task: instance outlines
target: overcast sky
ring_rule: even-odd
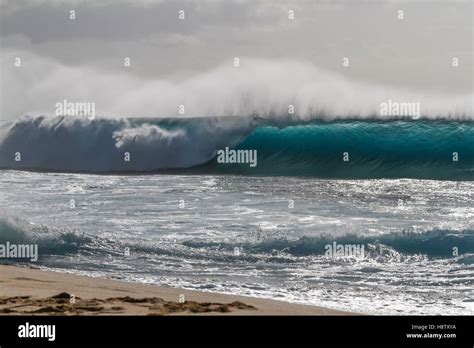
[[[70,85],[51,78],[57,74],[73,80],[70,95],[75,95],[89,88],[88,83],[99,85],[94,93],[99,94],[105,89],[121,88],[114,83],[134,88],[147,83],[179,83],[227,64],[231,66],[233,57],[240,57],[242,66],[252,59],[262,62],[291,61],[313,66],[325,72],[339,74],[349,81],[450,95],[469,94],[473,89],[473,0],[417,1],[317,1],[233,0],[227,1],[209,0],[155,0],[96,0],[92,1],[70,0],[0,0],[2,91],[2,119],[11,119],[31,111],[48,111],[52,101],[62,99],[61,91]],[[22,57],[22,68],[14,68],[14,57]],[[123,67],[123,57],[131,57],[131,68]],[[349,57],[351,65],[345,69],[342,65],[342,57]],[[459,67],[455,69],[451,66],[453,57],[459,58]],[[69,10],[76,10],[76,20],[69,20]],[[185,10],[185,20],[178,20],[179,10]],[[294,10],[295,20],[288,19],[288,10]],[[404,11],[404,20],[397,19],[399,9]],[[96,81],[100,78],[110,80],[110,85]],[[280,74],[291,75],[293,71],[286,69]],[[134,113],[131,106],[127,111]]]

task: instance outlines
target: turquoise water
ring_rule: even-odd
[[[316,123],[279,128],[270,126],[259,127],[236,147],[240,149],[258,149],[258,164],[255,169],[241,164],[237,170],[228,164],[227,168],[228,172],[237,172],[241,174],[280,175],[346,178],[418,178],[448,180],[474,180],[474,122],[467,123],[432,121],[393,121],[389,122],[371,121],[342,121],[326,123]],[[212,168],[219,172],[219,164],[213,164]],[[343,161],[345,152],[348,160]]]
[[[306,123],[287,120],[266,120],[258,118],[215,117],[184,119],[98,119],[91,121],[86,118],[60,117],[24,117],[14,123],[4,124],[0,130],[0,167],[11,169],[29,169],[47,171],[99,172],[170,172],[178,174],[196,173],[201,174],[236,174],[252,176],[306,176],[320,178],[368,179],[377,178],[411,178],[445,180],[474,180],[474,122],[446,120],[344,120],[327,122],[317,121]],[[225,164],[216,162],[216,152],[223,148],[256,150],[258,162],[254,168],[246,164]],[[22,153],[22,161],[15,161],[15,153]],[[130,154],[130,161],[125,161],[125,153]]]

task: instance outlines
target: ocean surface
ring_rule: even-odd
[[[395,120],[391,121],[361,120],[298,122],[226,118],[146,120],[26,117],[0,126],[0,243],[36,243],[39,247],[38,266],[59,271],[191,289],[270,298],[372,314],[397,314],[474,315],[474,123],[466,121],[426,120]],[[218,164],[215,159],[216,151],[224,147],[258,150],[258,164],[254,169],[247,164]],[[364,257],[327,256],[327,246],[338,245],[364,245]],[[28,261],[0,259],[1,263],[24,264]],[[124,151],[131,153],[131,162],[123,162]],[[21,153],[21,161],[14,161],[15,152]],[[349,153],[349,161],[342,161],[343,152]]]

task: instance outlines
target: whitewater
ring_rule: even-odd
[[[0,243],[37,244],[39,256],[36,266],[56,271],[206,291],[264,297],[371,314],[398,314],[473,315],[474,255],[474,183],[470,181],[445,181],[402,179],[343,180],[289,177],[255,177],[228,175],[105,175],[32,172],[4,170],[0,172]],[[327,246],[334,243],[364,245],[364,258],[327,258]],[[13,259],[0,262],[12,264],[31,264],[27,261]]]

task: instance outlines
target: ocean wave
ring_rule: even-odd
[[[93,120],[77,117],[38,117],[26,116],[12,123],[8,123],[3,126],[3,135],[0,139],[0,164],[4,168],[89,172],[103,172],[126,171],[135,172],[179,168],[189,168],[209,161],[215,154],[216,149],[226,146],[235,146],[250,130],[251,120],[238,123],[236,119],[229,118],[221,119],[188,119],[184,122],[179,120],[162,120],[158,122],[153,120],[125,119],[97,119]],[[21,161],[16,161],[15,154],[21,154]]]
[[[474,122],[419,120],[394,120],[390,121],[364,120],[315,121],[303,123],[290,120],[271,120],[254,117],[216,117],[184,119],[95,119],[64,117],[27,116],[3,125],[0,137],[0,168],[15,169],[89,172],[140,172],[173,170],[180,173],[303,176],[338,178],[413,178],[448,180],[474,180]],[[226,147],[239,150],[257,150],[258,161],[255,167],[245,164],[224,164],[216,162],[216,152]],[[21,153],[21,161],[16,161],[14,156]]]
[[[123,256],[125,247],[130,246],[119,242],[78,231],[70,228],[62,227],[55,227],[28,222],[22,219],[11,217],[0,217],[0,244],[4,245],[8,242],[10,244],[33,244],[38,246],[40,259],[45,256],[57,255],[76,255],[80,253],[86,255],[108,255]]]
[[[317,177],[358,179],[369,178],[410,178],[452,180],[474,180],[474,123],[419,121],[405,121],[399,120],[390,122],[370,121],[353,121],[323,122],[281,127],[269,126],[259,127],[239,145],[236,149],[256,149],[258,154],[258,164],[254,169],[248,165],[219,164],[214,161],[208,164],[207,169],[212,171],[256,175],[311,176]]]
[[[162,241],[150,244],[139,243],[129,240],[113,240],[79,232],[65,228],[57,228],[29,223],[15,218],[0,218],[0,244],[37,244],[40,256],[73,254],[123,256],[127,247],[134,255],[160,255],[198,259],[211,259],[215,261],[243,261],[253,263],[263,261],[274,263],[287,263],[296,262],[298,258],[325,256],[328,245],[364,245],[364,258],[380,262],[399,262],[413,260],[413,256],[423,257],[452,259],[461,264],[472,264],[474,251],[474,230],[432,230],[416,233],[388,233],[380,235],[350,234],[339,236],[327,235],[304,237],[294,240],[282,238],[258,241],[226,242],[189,240],[178,243]],[[240,255],[234,255],[237,247]]]
[[[37,244],[40,252],[40,256],[45,255],[61,255],[71,253],[77,253],[81,248],[89,243],[91,239],[72,230],[52,228],[44,225],[39,225],[30,223],[14,218],[0,218],[0,243],[5,245],[8,241],[11,244]]]
[[[327,246],[342,245],[364,245],[364,257],[382,262],[395,260],[402,261],[406,255],[420,255],[428,257],[462,259],[466,256],[466,262],[474,251],[474,230],[453,231],[445,230],[430,230],[425,232],[415,233],[388,233],[380,235],[349,234],[341,236],[324,235],[316,237],[304,237],[294,240],[289,240],[285,238],[271,239],[258,242],[223,243],[199,241],[188,241],[183,244],[193,248],[216,249],[232,251],[237,247],[244,254],[261,254],[280,255],[285,254],[296,257],[319,256],[326,254]]]

